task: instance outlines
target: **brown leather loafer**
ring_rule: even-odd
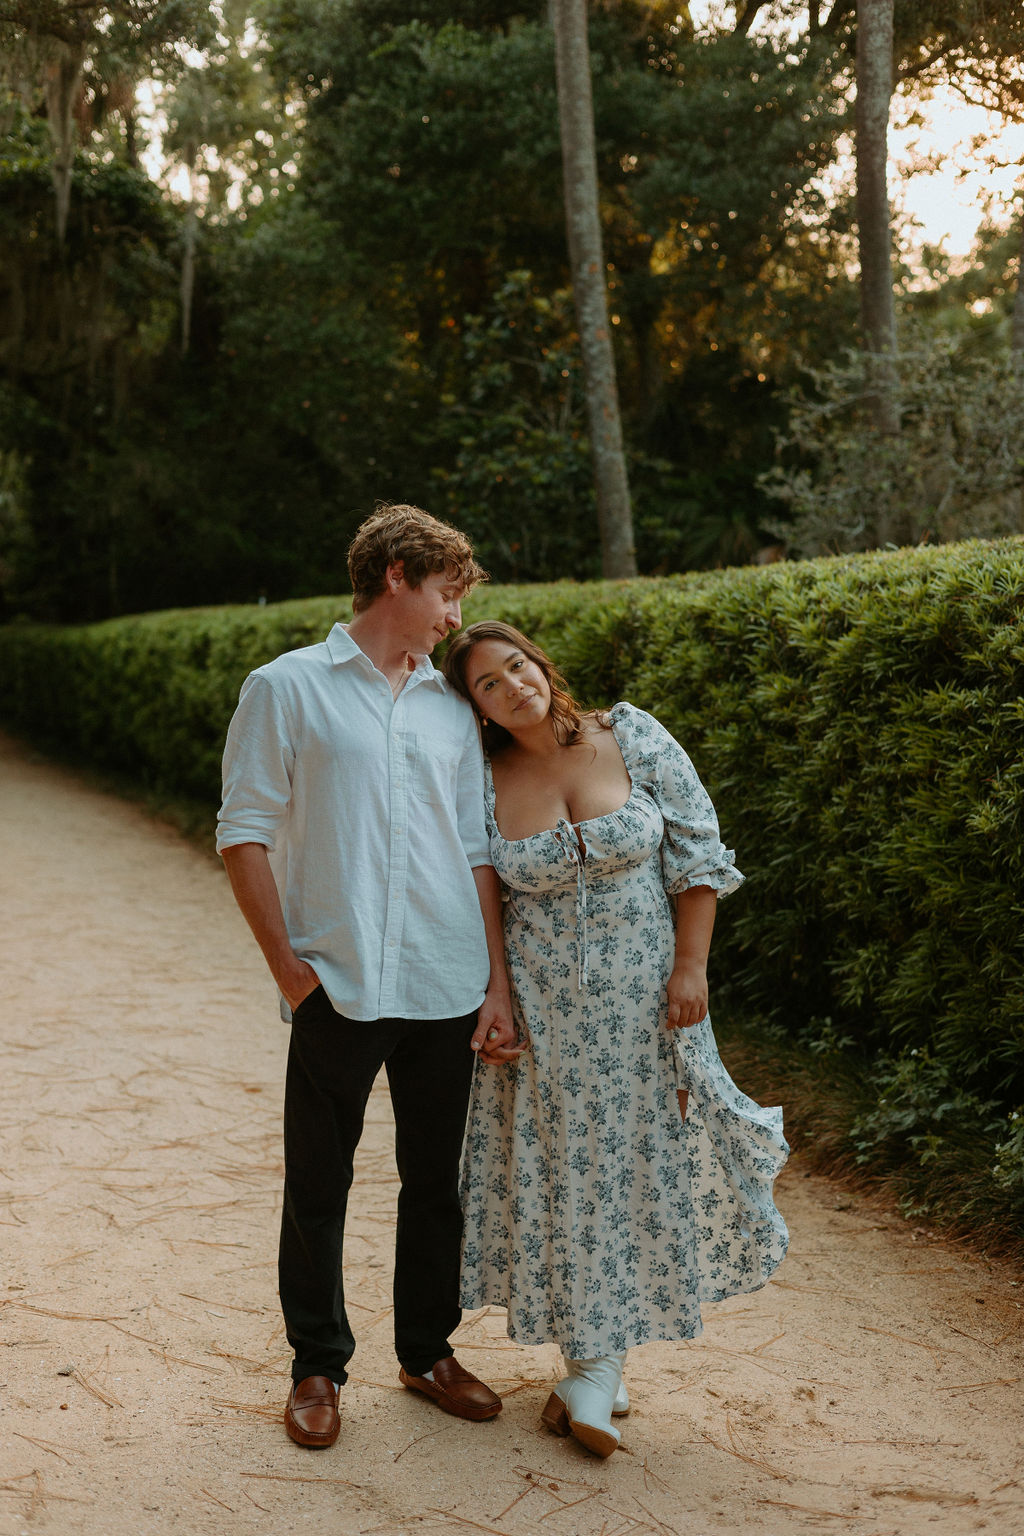
[[[334,1444],[340,1431],[340,1421],[337,1402],[337,1389],[333,1380],[325,1376],[310,1376],[292,1385],[285,1411],[284,1420],[288,1435],[298,1444],[309,1447],[327,1447]]]
[[[431,1398],[446,1412],[465,1419],[481,1421],[493,1418],[501,1411],[503,1401],[482,1382],[462,1367],[452,1356],[436,1362],[432,1370],[433,1380],[410,1375],[403,1367],[400,1371],[400,1380],[407,1389],[421,1393]]]

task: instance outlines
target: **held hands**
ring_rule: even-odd
[[[470,1042],[471,1049],[478,1054],[482,1061],[491,1065],[500,1065],[521,1055],[528,1046],[517,1043],[517,1030],[512,1017],[511,1004],[508,992],[493,993],[489,990],[479,1010],[477,1025]]]
[[[708,1011],[708,987],[706,967],[694,961],[676,962],[670,976],[667,987],[668,1008],[667,1027],[671,1029],[691,1027],[704,1019]]]

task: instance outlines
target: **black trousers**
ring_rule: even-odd
[[[295,1010],[288,1061],[284,1116],[285,1184],[279,1256],[279,1286],[288,1339],[294,1352],[293,1380],[323,1374],[342,1384],[356,1344],[346,1315],[342,1267],[345,1218],[355,1150],[362,1132],[366,1102],[381,1064],[386,1066],[396,1125],[396,1159],[400,1181],[394,1278],[395,1348],[400,1362],[410,1374],[421,1375],[453,1351],[447,1339],[461,1319],[458,1289],[462,1217],[458,1194],[458,1173],[474,1059],[469,1043],[477,1015],[445,1020],[352,1021],[337,1013],[320,987]]]

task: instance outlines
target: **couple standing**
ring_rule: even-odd
[[[339,1434],[338,1396],[355,1344],[346,1315],[341,1267],[345,1212],[365,1106],[378,1069],[387,1066],[400,1180],[394,1282],[395,1341],[402,1383],[464,1419],[492,1419],[502,1401],[455,1360],[449,1340],[465,1306],[507,1306],[509,1335],[521,1343],[558,1342],[568,1366],[541,1415],[548,1426],[607,1456],[620,1440],[611,1418],[629,1408],[621,1376],[626,1349],[645,1340],[691,1338],[700,1331],[700,1302],[759,1288],[781,1260],[787,1239],[770,1187],[785,1154],[779,1111],[758,1109],[726,1077],[709,1028],[705,966],[717,897],[739,884],[710,803],[686,756],[651,716],[622,703],[605,716],[581,713],[543,653],[508,625],[476,624],[452,643],[441,676],[428,658],[461,622],[461,600],[484,575],[461,533],[414,507],[384,506],[359,529],[348,553],[354,617],[320,644],[284,655],[247,678],[228,734],[218,840],[235,896],[267,960],[292,1026],[285,1095],[285,1186],[279,1261],[280,1296],[294,1358],[285,1428],[303,1446],[330,1446]]]

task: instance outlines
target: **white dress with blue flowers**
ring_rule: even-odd
[[[686,753],[654,718],[626,702],[611,710],[611,723],[633,786],[622,809],[578,824],[506,841],[496,829],[493,783],[487,774],[487,812],[491,855],[505,894],[505,942],[517,1021],[532,1043],[529,1052],[503,1067],[477,1064],[463,1162],[462,1305],[507,1307],[509,1336],[524,1345],[555,1341],[569,1358],[592,1358],[650,1341],[697,1337],[701,1330],[700,1303],[761,1288],[786,1254],[787,1234],[771,1185],[787,1154],[780,1108],[763,1109],[738,1090],[720,1061],[709,1018],[691,1028],[668,1031],[666,988],[674,957],[673,895],[698,884],[727,895],[744,879],[721,842],[714,809]],[[676,1095],[690,1093],[685,1122]]]

